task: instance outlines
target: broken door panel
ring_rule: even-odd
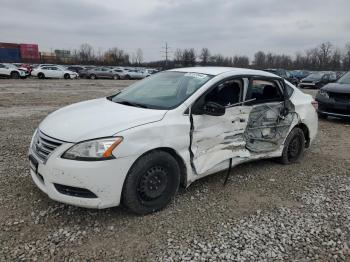
[[[257,153],[274,151],[279,149],[288,134],[293,121],[297,121],[297,114],[295,113],[293,104],[287,101],[286,103],[284,102],[268,103],[254,106],[250,113],[246,131],[244,135],[246,142],[246,148],[251,151]]]
[[[234,106],[236,107],[227,108],[224,116],[193,115],[193,125],[192,144],[191,149],[193,153],[193,157],[192,161],[197,174],[202,174],[221,162],[234,157],[248,157],[249,153],[245,146],[246,143],[244,135],[248,120],[251,107],[245,106]]]

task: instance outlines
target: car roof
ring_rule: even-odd
[[[227,67],[190,67],[186,68],[182,68],[172,69],[168,71],[182,72],[195,73],[199,73],[217,76],[218,75],[225,73],[231,72],[233,76],[234,75],[257,75],[271,77],[279,77],[274,74],[265,71],[241,68]]]

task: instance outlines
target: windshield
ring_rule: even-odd
[[[324,74],[322,73],[313,73],[308,76],[306,77],[309,79],[321,79]]]
[[[347,73],[340,78],[337,82],[337,83],[344,84],[350,84],[350,72]]]
[[[107,98],[114,102],[132,106],[135,106],[154,109],[169,109],[177,107],[208,81],[214,76],[197,73],[175,72],[168,71],[166,72],[159,73],[134,84],[115,95]]]

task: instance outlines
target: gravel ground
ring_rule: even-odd
[[[349,137],[350,123],[334,119],[321,120],[319,133],[315,142],[299,163],[287,166],[281,165],[272,160],[253,162],[234,168],[228,184],[223,188],[224,175],[220,173],[203,179],[182,190],[168,208],[160,212],[142,217],[134,215],[119,207],[103,210],[91,210],[60,204],[49,199],[31,182],[26,155],[33,131],[47,114],[62,106],[79,101],[102,96],[129,85],[132,81],[84,80],[10,80],[0,79],[0,261],[26,260],[39,261],[113,260],[124,261],[333,261],[350,261],[350,141]]]

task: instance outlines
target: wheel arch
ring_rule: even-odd
[[[299,128],[303,131],[306,143],[305,146],[307,149],[310,145],[310,132],[308,126],[304,123],[301,122],[299,123],[293,127],[295,128]]]
[[[154,151],[161,151],[165,152],[169,154],[175,159],[178,164],[180,168],[180,185],[183,187],[187,187],[187,170],[186,165],[184,160],[177,151],[172,148],[168,147],[156,147],[158,148],[154,148],[145,152],[136,159],[132,165],[129,170],[130,171],[133,165],[140,159],[145,155],[150,153]]]

